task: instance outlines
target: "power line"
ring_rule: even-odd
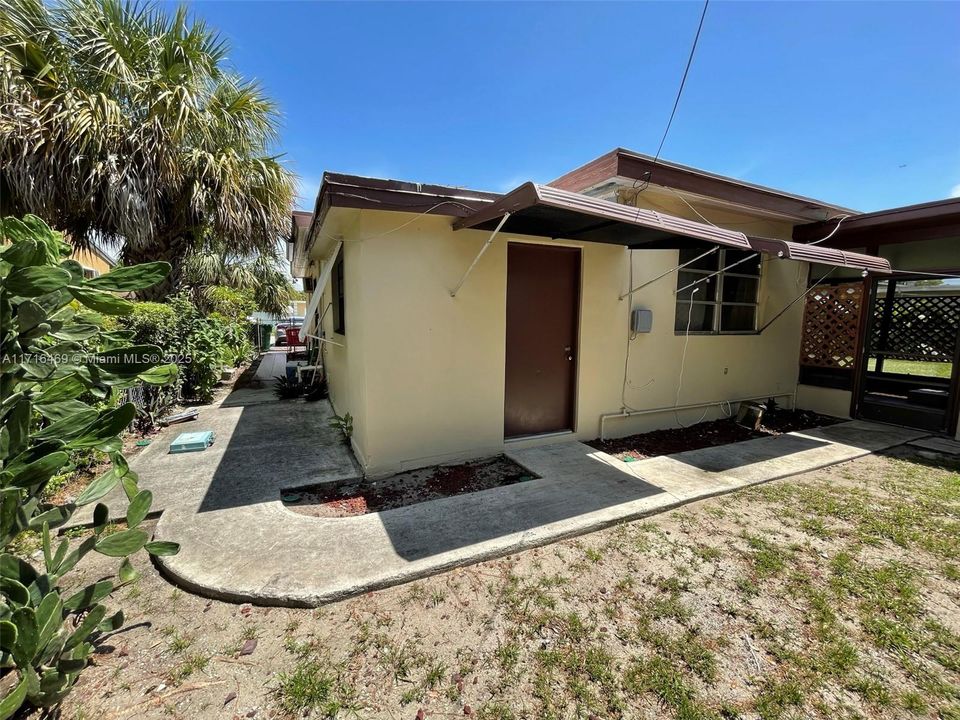
[[[693,60],[701,33],[706,13],[710,0],[705,0],[694,39],[692,43],[686,64],[670,115],[653,160],[651,169],[647,171],[644,189],[650,180],[652,171],[660,156],[677,111],[678,107]],[[636,189],[637,185],[635,180],[634,188]]]
[[[670,116],[654,158],[654,164],[657,162],[674,119],[685,84],[695,53],[704,22],[706,12],[709,4],[709,0],[705,0],[696,33],[693,41],[685,68]]]

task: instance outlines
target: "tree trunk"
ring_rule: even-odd
[[[171,264],[171,272],[163,281],[151,287],[136,293],[138,299],[148,301],[161,302],[179,289],[183,263],[190,247],[190,239],[186,236],[181,234],[175,236],[165,243],[159,242],[141,247],[134,247],[130,245],[125,245],[122,254],[123,264],[130,265],[158,261],[165,261]]]

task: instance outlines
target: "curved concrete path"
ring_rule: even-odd
[[[307,517],[287,510],[280,501],[280,490],[359,477],[360,471],[338,430],[328,427],[333,414],[328,402],[276,401],[269,389],[269,379],[280,372],[281,363],[271,352],[260,365],[265,389],[238,389],[217,406],[201,407],[198,421],[169,428],[131,462],[143,486],[154,491],[156,509],[163,510],[154,538],[181,543],[180,554],[158,559],[164,572],[182,586],[209,597],[271,605],[312,606],[579,534],[750,485],[827,466],[922,437],[925,433],[862,422],[850,422],[830,427],[627,463],[574,441],[509,451],[508,455],[540,479],[356,517],[328,519]],[[186,429],[215,431],[216,444],[204,452],[168,455],[169,440]],[[126,503],[117,497],[116,508],[121,516]]]
[[[168,501],[155,533],[157,538],[182,543],[180,555],[159,559],[165,572],[185,588],[216,598],[273,605],[313,606],[600,528],[750,485],[842,462],[920,437],[925,433],[857,422],[625,464],[574,440],[507,453],[540,479],[356,517],[327,519],[307,517],[287,510],[279,500],[280,489],[356,477],[358,469],[338,433],[326,425],[333,414],[327,403],[286,402],[211,410],[211,422],[229,440],[218,456],[205,456],[204,466],[216,465],[207,483],[197,482]]]

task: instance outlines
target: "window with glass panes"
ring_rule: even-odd
[[[741,333],[754,332],[756,328],[761,258],[756,252],[730,249],[718,249],[678,271],[675,331],[685,332],[689,324],[690,333]],[[703,249],[680,250],[679,264],[684,264],[703,254]],[[717,272],[730,266],[729,270]]]

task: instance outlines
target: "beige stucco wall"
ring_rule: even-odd
[[[331,405],[339,415],[352,415],[353,430],[351,444],[361,465],[366,466],[365,448],[367,443],[366,382],[367,357],[363,348],[365,333],[364,291],[362,287],[361,276],[363,244],[352,241],[343,243],[345,294],[347,298],[345,313],[346,335],[333,332],[332,291],[329,283],[325,289],[323,298],[319,306],[322,317],[322,335],[333,342],[322,344],[323,362],[327,374]],[[334,246],[331,238],[356,237],[356,213],[333,210],[328,216],[324,229],[324,237],[315,247],[307,274],[317,277],[326,263],[330,261]]]
[[[851,391],[800,384],[797,393],[797,407],[823,414],[843,418],[850,418],[852,395]]]
[[[78,262],[85,268],[89,268],[95,270],[101,275],[109,272],[112,266],[97,253],[88,249],[76,249],[75,247],[70,257]]]
[[[347,308],[347,336],[333,335],[328,316],[323,323],[326,334],[345,347],[328,346],[325,352],[334,407],[354,415],[354,446],[367,473],[375,476],[406,468],[489,455],[503,450],[504,356],[507,242],[545,242],[537,238],[500,235],[483,256],[455,299],[449,294],[490,233],[477,231],[452,231],[449,217],[334,209],[322,227],[326,237],[344,237]],[[575,437],[586,440],[599,436],[601,414],[620,412],[631,301],[617,299],[629,288],[630,252],[621,246],[592,243],[557,242],[582,249],[582,282]],[[796,385],[802,303],[798,303],[762,335],[690,336],[680,404],[794,393]],[[626,403],[637,410],[674,406],[685,337],[674,332],[674,274],[635,294],[632,305],[653,309],[653,331],[631,341]],[[759,324],[763,323],[803,291],[806,268],[790,261],[765,262],[762,279]],[[608,420],[607,434],[616,435],[698,421],[704,410],[698,409]],[[677,251],[637,251],[632,252],[635,285],[677,265]],[[330,241],[317,244],[315,261],[330,249]],[[706,411],[707,419],[722,415],[716,406]]]

